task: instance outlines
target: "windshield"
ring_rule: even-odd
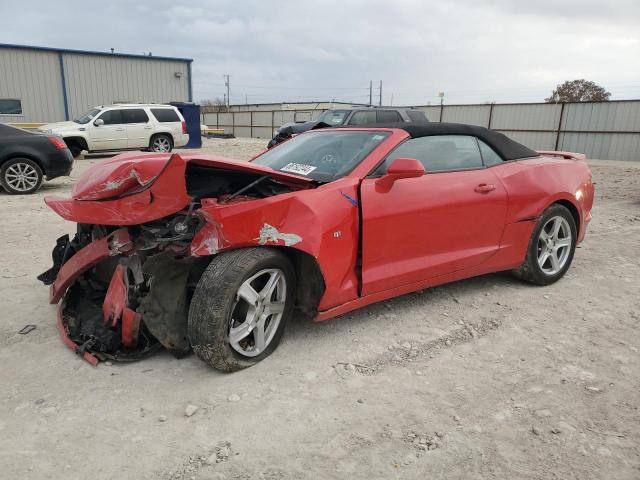
[[[332,126],[341,125],[343,124],[346,118],[350,111],[351,110],[328,110],[321,115],[317,120],[318,122],[322,122]]]
[[[329,182],[340,178],[349,173],[390,134],[389,133],[365,131],[318,131],[301,134],[287,141],[257,157],[253,162],[284,172],[307,177],[322,182]]]
[[[86,124],[90,122],[92,120],[100,113],[100,109],[93,109],[73,121],[80,124]]]

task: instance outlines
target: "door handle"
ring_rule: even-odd
[[[123,131],[126,129],[122,128],[116,128],[116,131]]]
[[[495,185],[491,184],[481,184],[477,186],[476,186],[474,190],[475,192],[480,193],[488,193],[496,189]]]
[[[154,127],[149,126],[145,126],[144,129],[151,129]]]

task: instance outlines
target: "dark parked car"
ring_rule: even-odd
[[[413,108],[397,108],[383,107],[379,108],[369,107],[356,107],[345,109],[333,109],[325,111],[321,116],[314,120],[302,123],[285,123],[276,132],[273,138],[268,145],[268,149],[298,134],[314,129],[341,126],[357,126],[364,125],[371,126],[375,124],[405,123],[424,124],[429,122],[424,112]]]
[[[28,194],[33,193],[39,189],[45,177],[49,180],[70,174],[73,162],[72,156],[66,144],[60,137],[31,132],[6,125],[0,123],[0,185],[10,194]]]

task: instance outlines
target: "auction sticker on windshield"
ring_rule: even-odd
[[[289,163],[280,169],[282,171],[288,172],[296,174],[305,175],[305,176],[309,174],[317,168],[317,167],[309,165],[301,164],[291,162],[293,163]]]

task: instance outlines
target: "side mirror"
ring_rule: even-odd
[[[104,125],[104,120],[100,118],[93,122],[93,124],[97,127]]]
[[[396,158],[388,168],[386,174],[376,180],[376,184],[384,188],[389,189],[393,184],[397,180],[405,178],[415,178],[423,176],[425,174],[425,170],[421,162],[416,159],[408,158]]]

